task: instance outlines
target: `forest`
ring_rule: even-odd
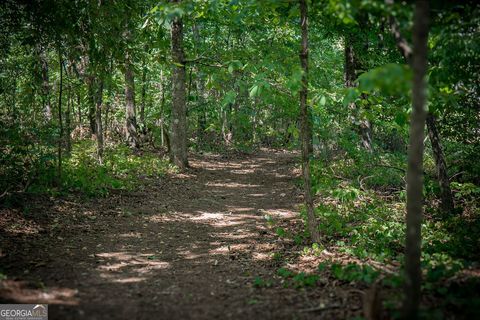
[[[373,0],[1,0],[0,13],[0,319],[21,304],[43,307],[51,319],[480,319],[480,159],[480,5],[475,1]]]

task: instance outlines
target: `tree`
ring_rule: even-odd
[[[62,114],[62,105],[63,83],[63,61],[61,49],[59,44],[58,52],[59,66],[59,73],[60,77],[59,82],[58,110],[59,132],[58,142],[57,147],[57,185],[61,186],[62,178],[62,152],[64,136],[64,132]]]
[[[41,69],[42,87],[42,100],[43,104],[44,114],[46,121],[52,121],[52,114],[50,96],[50,91],[49,74],[48,63],[46,55],[45,50],[41,45],[37,45],[37,52]]]
[[[321,240],[315,215],[312,190],[311,185],[310,160],[311,154],[310,146],[312,145],[311,114],[307,101],[308,95],[308,8],[306,0],[300,0],[300,13],[301,17],[300,21],[301,33],[301,43],[300,60],[303,71],[301,81],[301,86],[299,94],[300,100],[300,107],[301,117],[300,121],[301,125],[302,153],[302,170],[304,186],[304,201],[306,206],[309,232],[313,242],[319,243]]]
[[[448,174],[445,157],[441,143],[440,135],[437,127],[437,121],[434,115],[429,112],[427,116],[426,123],[428,134],[431,144],[437,172],[437,177],[441,191],[441,209],[443,213],[450,213],[454,211],[454,205],[453,196],[450,185],[450,180]],[[395,40],[396,45],[402,56],[407,63],[411,65],[413,64],[413,51],[410,45],[401,32],[397,22],[393,16],[389,16],[389,21],[391,29],[391,32]],[[394,3],[390,0],[390,4]]]
[[[412,61],[413,77],[412,100],[412,112],[410,122],[407,179],[406,251],[405,256],[405,266],[406,272],[405,293],[403,309],[405,319],[417,319],[421,295],[421,228],[423,212],[423,172],[424,132],[427,114],[426,107],[426,95],[427,85],[426,81],[427,63],[427,52],[429,7],[428,0],[417,0],[415,6],[413,34],[413,46]]]
[[[344,65],[345,79],[345,86],[348,88],[355,87],[355,82],[357,79],[357,69],[361,68],[355,49],[354,42],[354,38],[350,31],[347,31],[344,37],[345,67]],[[363,148],[371,152],[372,151],[371,124],[367,119],[356,119],[353,121],[358,122],[358,130],[360,133],[361,143]],[[357,109],[357,105],[352,101],[350,108],[352,113],[359,113]]]
[[[97,144],[97,158],[100,164],[104,163],[103,162],[104,144],[104,137],[102,121],[102,117],[103,95],[104,83],[102,79],[99,79],[96,84],[96,89],[94,97],[95,107],[96,138]]]
[[[188,167],[187,150],[187,130],[186,107],[186,90],[185,86],[186,76],[185,61],[183,43],[183,22],[181,16],[178,15],[173,18],[171,25],[171,53],[173,62],[172,83],[172,103],[171,138],[171,156],[173,163],[183,170]],[[180,3],[182,0],[172,0],[172,3]]]
[[[125,58],[125,92],[126,114],[126,139],[128,144],[133,147],[137,148],[139,147],[137,129],[136,113],[135,98],[135,94],[134,73],[131,61],[131,54],[127,52]]]

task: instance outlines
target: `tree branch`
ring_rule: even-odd
[[[393,15],[389,15],[388,19],[389,21],[391,32],[395,40],[396,45],[403,57],[410,66],[411,63],[411,58],[413,50],[411,46],[406,39],[401,33],[398,22]],[[385,4],[388,6],[393,6],[394,0],[385,0]]]

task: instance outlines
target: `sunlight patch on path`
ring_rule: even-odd
[[[144,281],[146,280],[145,276],[157,270],[161,270],[170,268],[170,262],[159,261],[156,255],[152,253],[134,254],[123,252],[106,252],[104,253],[95,254],[95,257],[102,258],[96,263],[103,263],[96,268],[100,272],[99,276],[104,279],[119,283],[131,283]]]
[[[228,183],[216,183],[208,182],[204,185],[211,187],[234,188],[256,188],[261,187],[261,185],[249,184],[245,184],[232,182]]]

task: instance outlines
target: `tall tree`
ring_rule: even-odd
[[[450,180],[448,174],[445,157],[441,143],[440,135],[438,131],[436,118],[432,113],[428,113],[426,123],[428,134],[431,144],[437,172],[437,177],[441,191],[441,210],[445,213],[450,213],[454,211],[454,205],[453,196],[450,185]],[[403,37],[397,22],[393,16],[389,16],[389,20],[391,31],[396,43],[398,49],[406,62],[412,66],[413,60],[413,50],[405,37]],[[393,0],[388,0],[387,4],[393,4]]]
[[[62,105],[63,83],[63,62],[62,53],[60,48],[58,48],[59,70],[59,85],[58,108],[59,133],[57,148],[57,158],[58,162],[57,167],[57,185],[60,186],[62,182],[62,151],[64,135],[63,131]]]
[[[104,85],[102,79],[98,79],[96,83],[95,100],[95,117],[96,129],[97,151],[97,158],[99,163],[101,164],[103,163],[104,143],[103,129],[102,120],[102,116],[103,94],[103,89]]]
[[[307,214],[309,231],[313,242],[320,242],[320,236],[314,210],[313,197],[311,185],[310,160],[311,152],[310,146],[312,145],[311,112],[309,109],[307,101],[308,93],[308,59],[308,6],[305,0],[300,0],[300,13],[301,17],[300,21],[301,33],[301,41],[300,60],[303,71],[301,81],[301,86],[299,94],[300,98],[301,126],[302,152],[302,169],[304,184],[304,197]]]
[[[412,61],[413,77],[412,100],[412,112],[410,122],[407,177],[407,189],[406,242],[405,265],[406,271],[405,294],[403,309],[405,319],[417,319],[421,295],[421,227],[423,212],[422,204],[423,200],[423,171],[424,133],[427,114],[426,107],[426,91],[427,53],[429,6],[428,0],[417,0],[415,6],[413,34],[413,46]]]
[[[127,51],[125,58],[125,91],[126,113],[126,137],[127,143],[131,146],[136,148],[139,147],[137,129],[136,113],[135,98],[135,94],[134,73],[132,64],[131,59],[131,54]]]
[[[186,86],[185,88],[186,74],[185,61],[183,43],[183,24],[182,17],[177,15],[173,20],[171,26],[171,51],[173,63],[172,82],[172,112],[171,135],[171,156],[173,163],[183,170],[188,167],[187,150],[187,130],[186,107]],[[182,0],[172,0],[173,3],[179,4]]]
[[[42,85],[42,99],[44,116],[47,121],[51,121],[52,117],[50,94],[49,71],[47,58],[45,50],[41,45],[37,45],[37,54],[38,54],[41,71]]]

